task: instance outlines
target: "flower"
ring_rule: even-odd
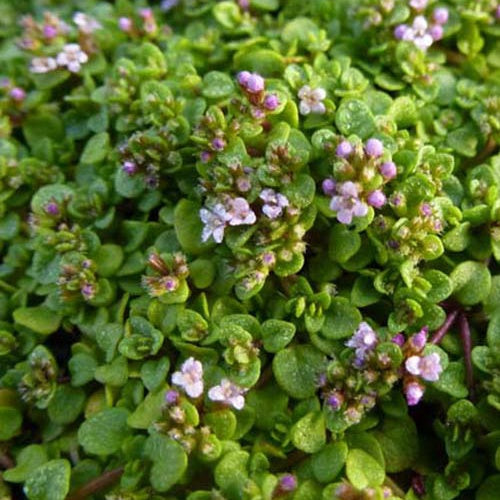
[[[253,94],[257,94],[263,91],[265,87],[265,81],[263,77],[257,73],[251,73],[247,71],[241,71],[237,76],[237,80],[243,89],[248,92]]]
[[[376,190],[374,191],[373,191],[368,195],[367,200],[368,204],[375,208],[381,208],[386,202],[386,197],[384,193],[380,190]]]
[[[326,403],[331,409],[335,411],[339,409],[342,405],[344,401],[344,397],[341,393],[334,391],[336,392],[330,393],[326,399]]]
[[[328,196],[332,196],[335,194],[336,188],[336,184],[335,180],[331,178],[328,178],[323,180],[322,185],[322,189],[324,194]]]
[[[50,39],[54,38],[58,35],[58,31],[57,27],[49,24],[47,24],[43,26],[43,34],[46,39]]]
[[[443,35],[444,31],[442,26],[438,24],[434,24],[436,25],[432,25],[429,29],[429,33],[433,40],[437,41],[443,38]]]
[[[86,34],[90,34],[97,29],[101,28],[101,24],[91,17],[81,12],[76,12],[73,17],[73,21],[78,27],[81,32]]]
[[[204,389],[203,380],[203,367],[201,362],[190,356],[182,365],[180,371],[177,371],[172,374],[172,383],[182,388],[188,396],[194,398],[198,397],[202,394]]]
[[[57,67],[57,63],[55,59],[51,57],[36,57],[31,60],[30,71],[37,74],[46,73],[55,70]]]
[[[279,489],[284,492],[288,492],[293,491],[297,488],[297,480],[295,476],[293,474],[287,473],[282,476],[279,481]]]
[[[161,4],[160,5],[160,9],[165,12],[170,10],[179,4],[179,0],[162,0]]]
[[[348,347],[355,349],[355,353],[356,355],[354,363],[356,367],[360,367],[364,362],[368,353],[374,349],[378,342],[378,338],[377,333],[373,330],[369,324],[365,322],[361,322],[353,335],[345,344]]]
[[[213,401],[221,402],[233,406],[235,409],[240,410],[244,407],[245,399],[243,395],[246,391],[242,388],[232,383],[229,379],[223,378],[220,383],[220,384],[213,387],[208,391],[208,398]]]
[[[433,18],[434,22],[440,25],[443,25],[447,23],[449,16],[449,12],[447,8],[443,7],[439,7],[434,9],[433,14]]]
[[[137,170],[137,165],[134,161],[130,161],[128,160],[123,162],[122,167],[122,171],[128,175],[133,175]]]
[[[70,43],[65,45],[62,51],[57,55],[56,60],[58,66],[66,66],[68,70],[75,73],[79,71],[82,65],[88,61],[88,56],[81,48],[79,44],[74,43]]]
[[[427,6],[428,2],[428,0],[411,0],[409,4],[412,8],[418,11],[424,10]]]
[[[221,203],[217,203],[212,209],[202,208],[199,212],[200,218],[204,225],[202,232],[202,242],[206,242],[211,237],[213,237],[214,241],[218,243],[222,242],[224,235],[224,230],[227,222],[231,217],[226,211],[225,207]]]
[[[229,203],[230,208],[227,212],[229,219],[229,225],[234,226],[243,225],[247,225],[255,223],[256,219],[256,215],[250,207],[246,199],[239,197],[230,200]]]
[[[226,144],[226,143],[224,139],[220,137],[215,137],[212,141],[212,146],[215,151],[221,151],[225,148]]]
[[[300,100],[299,109],[301,114],[306,115],[312,113],[322,114],[326,112],[326,108],[323,101],[326,97],[326,91],[320,87],[313,89],[308,85],[304,85],[298,92],[298,96]]]
[[[340,157],[345,158],[351,155],[354,149],[352,145],[349,141],[345,140],[342,140],[338,145],[336,149],[336,155]]]
[[[419,403],[424,393],[424,389],[420,383],[416,382],[410,382],[405,386],[404,390],[408,405],[413,406]]]
[[[125,32],[127,32],[131,31],[133,23],[131,19],[127,17],[120,17],[118,21],[118,25],[121,30]]]
[[[381,174],[385,179],[389,180],[397,176],[397,168],[394,162],[390,161],[386,162],[382,163],[379,168],[379,170]]]
[[[170,405],[176,404],[178,402],[179,394],[176,390],[171,389],[166,391],[165,396],[165,402]]]
[[[275,219],[281,215],[284,207],[285,209],[289,204],[289,200],[283,195],[279,193],[276,193],[273,189],[267,188],[260,193],[259,198],[265,202],[262,208],[262,212],[270,219]]]
[[[368,211],[368,206],[363,202],[359,198],[357,185],[351,181],[347,181],[337,186],[337,191],[338,195],[332,197],[330,204],[330,209],[337,212],[337,220],[344,224],[351,224],[353,216],[360,217],[366,215]]]
[[[411,374],[421,376],[424,380],[432,382],[437,381],[442,370],[440,358],[437,353],[432,353],[423,357],[415,355],[408,358],[405,363],[406,370]]]
[[[384,147],[383,148],[383,143],[379,140],[375,138],[371,138],[369,139],[368,139],[365,145],[365,151],[368,156],[373,157],[378,157],[382,155]]]
[[[278,97],[274,94],[267,94],[264,100],[264,106],[267,110],[272,111],[273,111],[278,107],[280,103]]]
[[[44,210],[47,214],[52,216],[56,216],[60,214],[59,206],[58,206],[57,202],[53,201],[48,201],[44,206]]]
[[[19,102],[24,100],[26,96],[26,92],[22,88],[18,87],[15,87],[10,90],[9,94],[12,99]]]
[[[405,338],[403,334],[402,333],[398,333],[392,337],[391,341],[400,347],[402,347],[403,346],[405,342]]]
[[[428,327],[423,327],[419,332],[415,334],[410,338],[410,342],[414,349],[418,350],[418,351],[422,350],[425,346],[427,342]]]

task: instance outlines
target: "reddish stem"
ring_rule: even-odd
[[[8,452],[0,452],[0,467],[3,469],[8,469],[12,468],[16,465],[15,464],[11,457],[6,453]]]
[[[447,316],[444,322],[438,330],[434,334],[429,343],[435,344],[439,344],[443,338],[449,330],[456,318],[458,314],[459,310],[452,310]]]
[[[471,334],[469,324],[466,315],[462,312],[459,318],[460,332],[464,353],[464,357],[466,372],[466,381],[469,393],[470,399],[474,398],[474,388],[473,371],[471,355],[472,346],[471,339]]]
[[[101,475],[78,489],[67,497],[67,500],[83,500],[92,495],[100,491],[109,487],[119,479],[123,473],[125,467],[121,467],[105,472]]]

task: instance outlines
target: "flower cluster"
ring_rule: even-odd
[[[411,42],[420,50],[425,51],[436,41],[440,40],[443,36],[443,26],[447,23],[449,15],[448,10],[444,7],[438,7],[433,11],[432,18],[433,23],[430,24],[426,17],[420,13],[415,16],[411,25],[403,24],[398,25],[393,32],[396,39]],[[418,1],[414,0],[409,3],[418,13],[427,7],[427,1]]]
[[[71,43],[64,46],[61,52],[58,53],[56,57],[36,57],[32,59],[30,68],[32,73],[46,73],[54,70],[58,68],[67,68],[70,72],[77,73],[88,60],[88,56],[77,43]]]
[[[170,294],[185,286],[185,280],[188,276],[189,272],[185,257],[182,253],[178,253],[171,255],[161,255],[155,252],[149,254],[148,263],[154,274],[152,275],[146,275],[142,277],[142,283],[152,297],[160,297],[166,294]]]
[[[403,386],[408,405],[412,406],[418,404],[422,397],[425,391],[425,387],[421,382],[421,380],[432,382],[439,380],[440,375],[443,370],[439,353],[433,352],[424,356],[423,351],[427,343],[427,339],[428,329],[425,327],[405,341],[404,337],[399,334],[393,338],[393,342],[400,346],[405,357],[403,380]]]
[[[279,98],[276,94],[267,92],[265,90],[265,80],[260,74],[247,71],[240,71],[237,76],[237,81],[246,98],[251,105],[250,112],[251,116],[257,119],[262,119],[267,115],[265,114],[276,110],[280,104]]]
[[[344,139],[339,142],[335,152],[336,158],[334,162],[334,178],[328,178],[323,181],[322,186],[324,194],[331,197],[330,208],[336,212],[337,220],[344,224],[350,224],[355,217],[362,217],[366,215],[370,206],[376,209],[382,208],[386,203],[386,196],[382,189],[383,185],[397,176],[397,167],[390,159],[384,159],[384,148],[382,142],[375,138],[369,138],[363,148],[360,144],[354,145],[349,141]]]
[[[155,38],[158,34],[158,25],[153,10],[150,8],[142,8],[138,10],[136,18],[123,16],[118,19],[118,26],[121,31],[132,37],[140,37]]]

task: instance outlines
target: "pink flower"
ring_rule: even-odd
[[[442,368],[440,358],[437,353],[432,353],[423,357],[414,355],[408,358],[405,363],[405,367],[408,372],[413,375],[421,376],[424,380],[432,382],[437,381],[443,369]]]
[[[289,203],[288,199],[283,195],[274,191],[273,189],[267,188],[260,193],[259,198],[265,202],[262,208],[262,212],[270,219],[275,219],[283,214],[283,209],[287,207]]]
[[[368,156],[373,157],[378,157],[382,155],[384,150],[383,143],[379,140],[375,138],[372,138],[368,139],[365,145],[365,151]]]
[[[188,396],[194,398],[198,397],[202,394],[204,389],[203,380],[203,367],[201,362],[190,356],[182,365],[180,371],[177,371],[172,374],[172,383],[182,388]]]
[[[231,219],[231,215],[227,213],[225,208],[221,203],[217,203],[211,208],[202,208],[199,212],[200,218],[204,225],[202,232],[202,242],[206,242],[211,236],[216,243],[221,243],[223,239],[226,223]]]
[[[252,224],[256,222],[256,215],[250,207],[246,199],[238,197],[229,201],[229,208],[227,212],[229,219],[229,225],[233,226],[244,225],[248,225]]]
[[[350,181],[347,181],[337,186],[337,195],[332,198],[330,205],[330,209],[337,212],[337,220],[344,224],[350,224],[354,216],[361,217],[367,214],[368,210],[368,206],[359,199],[358,190],[356,184]]]
[[[326,97],[326,90],[320,87],[313,89],[308,85],[304,85],[299,91],[298,96],[300,100],[299,109],[301,114],[306,115],[311,113],[322,114],[326,112],[326,108],[323,101]]]
[[[342,140],[338,145],[336,149],[336,155],[339,157],[346,158],[351,155],[354,150],[353,146],[352,145],[349,141],[346,140]]]
[[[219,384],[213,387],[208,391],[208,398],[213,401],[220,402],[234,407],[235,409],[240,410],[245,406],[245,399],[243,395],[246,391],[242,388],[236,385],[224,377]]]
[[[408,405],[413,406],[419,403],[419,402],[423,396],[424,392],[424,388],[417,382],[411,382],[406,385],[404,390]]]

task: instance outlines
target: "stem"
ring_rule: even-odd
[[[85,485],[78,489],[67,497],[67,500],[84,500],[89,496],[94,494],[110,486],[114,483],[120,478],[124,471],[124,467],[119,467],[105,472],[100,476],[91,481]]]
[[[0,467],[5,470],[12,468],[16,465],[15,464],[11,457],[5,452],[1,451],[3,452],[0,452]]]
[[[386,475],[384,482],[385,486],[389,487],[395,495],[399,497],[404,498],[406,494],[405,493],[398,485],[397,483],[388,476]]]
[[[458,310],[453,310],[448,314],[446,319],[442,325],[434,334],[430,341],[433,344],[439,344],[443,338],[449,330],[456,318],[458,314]]]
[[[263,371],[261,375],[254,388],[255,389],[261,388],[262,386],[266,385],[268,381],[272,378],[273,375],[272,364],[269,364]]]
[[[3,280],[0,280],[0,288],[1,288],[7,292],[12,293],[18,292],[17,291],[18,289],[8,283]]]
[[[464,167],[469,168],[483,163],[486,159],[490,157],[495,150],[497,146],[495,139],[491,135],[487,141],[483,149],[473,158],[469,160],[464,162]]]
[[[473,370],[471,356],[471,334],[469,324],[466,315],[462,312],[459,319],[460,329],[460,333],[462,341],[464,352],[464,357],[466,372],[466,381],[469,393],[470,398],[473,399],[474,397],[474,389]]]

